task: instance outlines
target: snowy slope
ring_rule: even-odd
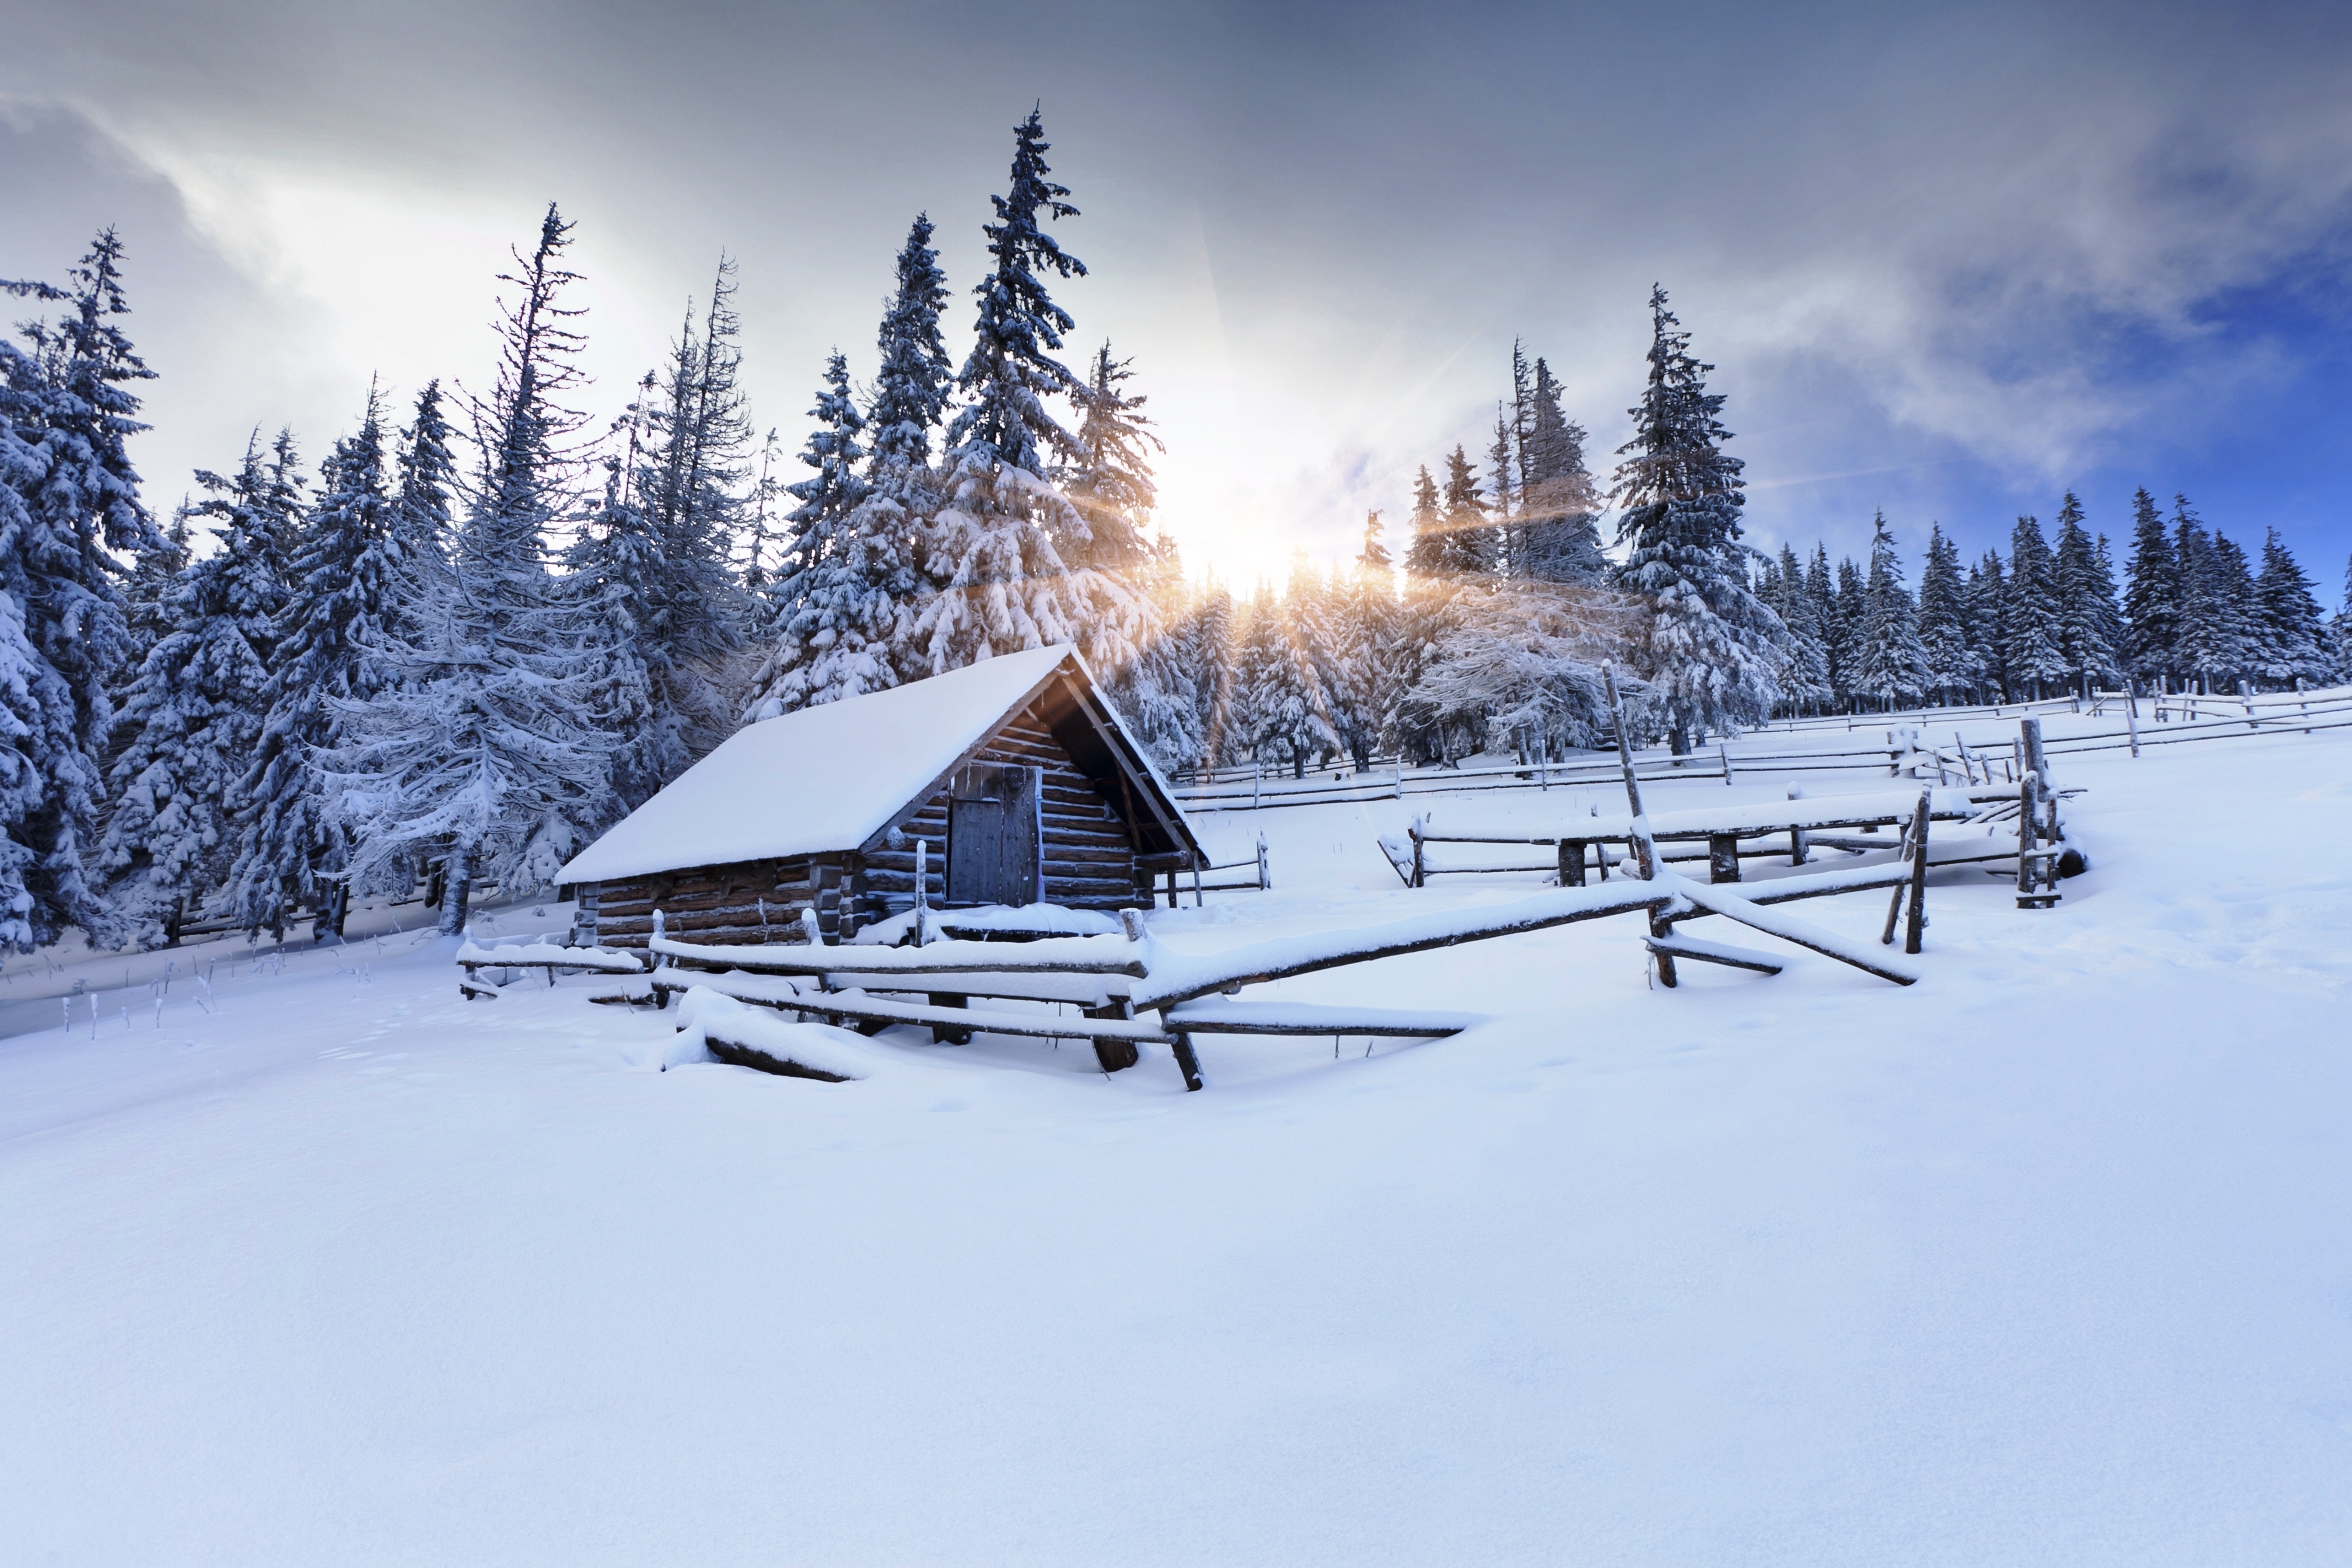
[[[1679,992],[1649,989],[1634,920],[1616,920],[1310,976],[1245,995],[1501,1015],[1443,1043],[1204,1040],[1208,1091],[1185,1096],[1164,1047],[1108,1079],[1081,1044],[841,1042],[888,1068],[837,1086],[666,1059],[676,1016],[588,1005],[611,979],[521,980],[494,1002],[461,1003],[449,943],[405,936],[216,975],[214,1014],[187,1000],[0,1041],[0,1557],[34,1563],[2326,1563],[2352,1535],[2352,1158],[2344,1131],[2352,742],[2321,734],[2064,762],[2096,868],[2041,916],[1974,868],[1936,873],[1923,984],[1899,990],[1794,949],[1779,978],[1690,967]],[[1201,818],[1220,860],[1268,834],[1277,890],[1153,916],[1154,936],[1179,952],[1528,894],[1534,878],[1471,878],[1405,893],[1373,846],[1429,799]],[[1491,826],[1622,803],[1595,791],[1436,804],[1438,822]],[[1782,796],[1783,776],[1653,786],[1654,811]],[[1884,900],[1869,895],[1802,906],[1808,920],[1874,936]]]

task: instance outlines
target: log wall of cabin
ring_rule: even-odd
[[[662,910],[667,933],[686,940],[711,943],[799,942],[804,940],[800,911],[814,906],[828,937],[837,936],[845,856],[830,856],[737,863],[601,883],[596,932],[601,945],[644,949],[651,936],[653,910]]]
[[[862,857],[852,852],[731,864],[600,884],[597,938],[605,946],[642,949],[650,939],[654,908],[663,910],[666,931],[683,940],[710,943],[798,942],[804,940],[800,911],[814,906],[827,940],[839,940],[845,902],[853,929],[907,909],[913,903],[917,837],[929,840],[927,890],[934,907],[947,902],[944,879],[950,791],[942,791],[898,821],[898,839]],[[972,761],[1043,768],[1043,867],[1045,902],[1077,908],[1112,910],[1150,904],[1149,887],[1139,888],[1134,847],[1126,824],[1087,775],[1078,769],[1034,710],[1024,710],[1003,725],[972,756]]]

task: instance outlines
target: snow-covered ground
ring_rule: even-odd
[[[449,943],[388,931],[337,950],[12,963],[0,1079],[0,1560],[37,1563],[2336,1563],[2352,1541],[2351,731],[2061,760],[2095,868],[2042,915],[1974,867],[1936,873],[1923,984],[1904,990],[1714,921],[1693,932],[1787,952],[1778,978],[1687,965],[1680,991],[1652,989],[1632,918],[1421,954],[1262,988],[1283,1000],[1475,1009],[1499,1021],[1433,1044],[1203,1039],[1208,1090],[1186,1096],[1164,1047],[1107,1079],[1084,1044],[864,1042],[895,1070],[830,1085],[701,1063],[657,1072],[677,1016],[591,1005],[596,976],[461,1002]],[[1433,805],[1441,830],[1543,829],[1622,796],[1595,789],[1204,816],[1220,860],[1268,836],[1278,888],[1152,917],[1176,950],[1528,893],[1535,878],[1463,878],[1405,892],[1373,842]],[[1785,776],[1652,785],[1653,810],[1782,796]],[[1876,893],[1797,907],[1832,930],[1874,937],[1885,902]],[[59,1026],[59,990],[123,983],[133,984]],[[567,910],[503,915],[501,936],[562,928]],[[1850,773],[1804,780],[1808,795],[1891,786]],[[178,964],[158,1020],[148,982]]]

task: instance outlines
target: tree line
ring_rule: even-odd
[[[1881,518],[1868,566],[1760,554],[1742,542],[1742,465],[1663,289],[1633,433],[1604,487],[1548,363],[1516,347],[1483,468],[1460,446],[1415,475],[1402,561],[1372,512],[1355,559],[1327,574],[1297,555],[1282,592],[1193,580],[1153,520],[1155,433],[1131,363],[1102,341],[1075,371],[1061,359],[1076,322],[1054,290],[1087,272],[1050,227],[1077,216],[1034,111],[1016,129],[1007,194],[992,197],[968,353],[956,363],[940,328],[951,298],[927,214],[909,226],[864,382],[838,349],[824,363],[793,479],[772,432],[760,441],[745,401],[731,262],[609,424],[587,414],[571,226],[553,205],[499,279],[499,362],[486,391],[432,382],[398,405],[375,385],[311,474],[290,431],[254,437],[159,526],[129,456],[148,371],[127,334],[122,241],[107,230],[60,285],[0,284],[47,310],[0,349],[0,946],[25,951],[77,926],[100,944],[153,943],[200,918],[280,934],[305,910],[337,931],[349,897],[431,885],[444,931],[461,930],[476,883],[526,890],[741,725],[1049,643],[1076,643],[1141,742],[1170,769],[1256,757],[1293,767],[1389,749],[1442,761],[1496,745],[1558,754],[1602,731],[1601,663],[1618,666],[1637,729],[1677,747],[1783,711],[2028,694],[2116,678],[2273,685],[2339,675],[2346,642],[2273,533],[2260,569],[2179,500],[2168,523],[2141,492],[2126,593],[2070,494],[2052,546],[2032,520],[1966,571],[1938,528],[1914,597]]]

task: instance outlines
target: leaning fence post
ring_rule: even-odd
[[[1916,955],[1922,952],[1925,920],[1924,911],[1925,882],[1928,867],[1928,843],[1931,817],[1929,795],[1923,790],[1916,815],[1910,886],[1910,904],[1906,921],[1906,953]]]
[[[1625,721],[1612,663],[1604,662],[1602,667],[1631,811],[1629,833],[1640,872],[1645,881],[1654,881],[1661,874],[1656,847],[1643,810]],[[1660,983],[1671,989],[1679,984],[1673,956],[1654,947],[1652,952]],[[1664,918],[1662,907],[1653,906],[1649,917],[1652,937],[1662,939],[1673,936],[1672,922]]]

